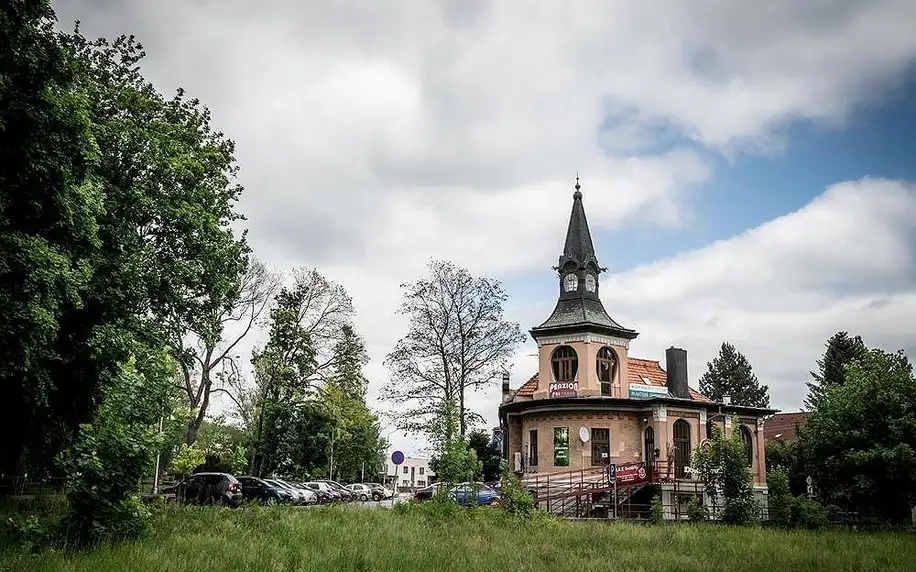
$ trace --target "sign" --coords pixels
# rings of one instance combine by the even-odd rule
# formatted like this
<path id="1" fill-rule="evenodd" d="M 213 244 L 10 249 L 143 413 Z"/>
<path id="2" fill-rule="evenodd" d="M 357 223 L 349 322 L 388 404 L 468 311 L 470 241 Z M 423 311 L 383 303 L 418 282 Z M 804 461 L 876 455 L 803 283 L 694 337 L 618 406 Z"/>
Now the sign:
<path id="1" fill-rule="evenodd" d="M 670 397 L 666 386 L 647 385 L 640 383 L 631 383 L 629 386 L 629 399 L 648 399 L 664 397 Z"/>
<path id="2" fill-rule="evenodd" d="M 403 452 L 397 450 L 392 453 L 391 458 L 393 464 L 397 465 L 401 465 L 404 461 L 405 458 Z"/>
<path id="3" fill-rule="evenodd" d="M 641 464 L 630 463 L 622 465 L 616 467 L 616 481 L 623 485 L 630 485 L 639 484 L 648 481 L 648 475 L 645 467 Z"/>
<path id="4" fill-rule="evenodd" d="M 610 463 L 607 467 L 608 480 L 612 483 L 616 483 L 617 477 L 617 464 Z"/>
<path id="5" fill-rule="evenodd" d="M 554 428 L 554 466 L 569 466 L 569 428 L 558 428 Z"/>
<path id="6" fill-rule="evenodd" d="M 549 398 L 572 397 L 578 397 L 578 381 L 566 381 L 562 382 L 554 381 L 549 384 Z"/>
<path id="7" fill-rule="evenodd" d="M 590 433 L 588 428 L 583 426 L 579 430 L 579 436 L 580 440 L 583 444 L 588 442 L 590 438 Z"/>

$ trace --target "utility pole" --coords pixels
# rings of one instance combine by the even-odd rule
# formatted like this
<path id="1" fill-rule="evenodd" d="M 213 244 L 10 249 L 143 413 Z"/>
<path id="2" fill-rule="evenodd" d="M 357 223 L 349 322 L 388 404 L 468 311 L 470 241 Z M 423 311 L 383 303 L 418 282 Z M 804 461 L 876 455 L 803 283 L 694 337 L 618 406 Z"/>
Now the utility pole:
<path id="1" fill-rule="evenodd" d="M 365 482 L 365 461 L 362 462 L 361 475 L 361 481 Z"/>
<path id="2" fill-rule="evenodd" d="M 153 494 L 158 494 L 159 480 L 160 465 L 161 449 L 161 445 L 157 450 L 155 465 L 154 479 L 153 486 Z M 164 417 L 161 414 L 159 424 L 159 436 L 161 437 L 163 429 L 163 423 Z"/>

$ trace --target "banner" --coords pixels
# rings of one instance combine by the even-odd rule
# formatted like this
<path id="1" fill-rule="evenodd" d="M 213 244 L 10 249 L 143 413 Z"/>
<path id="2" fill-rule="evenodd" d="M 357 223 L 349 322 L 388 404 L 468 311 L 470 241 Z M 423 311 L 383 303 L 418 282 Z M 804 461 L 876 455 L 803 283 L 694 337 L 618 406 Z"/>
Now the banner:
<path id="1" fill-rule="evenodd" d="M 570 381 L 562 382 L 554 381 L 549 384 L 549 398 L 570 397 L 578 397 L 578 381 Z"/>
<path id="2" fill-rule="evenodd" d="M 647 472 L 643 464 L 624 464 L 616 466 L 616 478 L 618 485 L 633 485 L 642 483 L 649 480 Z"/>

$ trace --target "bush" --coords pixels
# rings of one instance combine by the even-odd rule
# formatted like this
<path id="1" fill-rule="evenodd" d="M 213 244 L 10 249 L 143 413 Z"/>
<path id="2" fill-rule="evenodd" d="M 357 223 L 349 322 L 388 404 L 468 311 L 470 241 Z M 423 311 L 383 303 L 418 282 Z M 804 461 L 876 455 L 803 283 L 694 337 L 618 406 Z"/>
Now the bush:
<path id="1" fill-rule="evenodd" d="M 792 525 L 792 508 L 794 499 L 790 491 L 790 482 L 788 474 L 786 470 L 781 468 L 774 468 L 768 472 L 767 478 L 768 490 L 768 508 L 769 520 L 774 524 L 781 527 L 788 527 Z"/>
<path id="2" fill-rule="evenodd" d="M 501 465 L 502 477 L 500 495 L 500 508 L 511 516 L 519 518 L 530 518 L 537 512 L 537 508 L 533 498 L 522 488 L 520 480 L 513 474 L 508 471 L 508 466 L 506 462 L 502 460 Z"/>
<path id="3" fill-rule="evenodd" d="M 174 371 L 173 363 L 166 353 L 145 352 L 142 363 L 145 371 L 140 371 L 133 357 L 105 380 L 100 406 L 92 423 L 82 425 L 74 445 L 62 455 L 61 464 L 68 475 L 68 500 L 71 508 L 63 524 L 68 538 L 78 545 L 92 544 L 101 540 L 119 540 L 137 537 L 145 528 L 151 511 L 140 502 L 137 492 L 140 480 L 152 465 L 153 456 L 159 444 L 157 423 L 169 390 L 169 380 Z"/>
<path id="4" fill-rule="evenodd" d="M 655 495 L 650 502 L 650 522 L 657 524 L 664 522 L 664 509 L 659 495 Z"/>
<path id="5" fill-rule="evenodd" d="M 827 509 L 818 501 L 799 496 L 795 498 L 792 507 L 792 522 L 794 526 L 810 530 L 821 530 L 826 528 L 829 524 L 829 515 Z"/>
<path id="6" fill-rule="evenodd" d="M 706 507 L 702 505 L 697 497 L 692 497 L 688 503 L 687 508 L 687 513 L 689 521 L 694 522 L 706 522 L 709 518 L 709 513 Z"/>

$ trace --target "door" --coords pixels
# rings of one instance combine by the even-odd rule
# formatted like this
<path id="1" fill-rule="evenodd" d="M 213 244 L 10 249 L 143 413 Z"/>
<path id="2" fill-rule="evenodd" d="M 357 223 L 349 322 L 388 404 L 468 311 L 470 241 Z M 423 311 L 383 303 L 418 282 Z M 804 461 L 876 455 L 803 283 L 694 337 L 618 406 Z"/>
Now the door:
<path id="1" fill-rule="evenodd" d="M 645 431 L 644 443 L 644 460 L 647 473 L 653 480 L 655 477 L 655 473 L 654 469 L 655 461 L 654 450 L 655 448 L 654 427 L 647 427 Z"/>
<path id="2" fill-rule="evenodd" d="M 673 428 L 675 451 L 675 477 L 681 479 L 686 477 L 686 468 L 690 462 L 690 426 L 688 422 L 682 419 L 678 419 L 674 424 Z"/>

